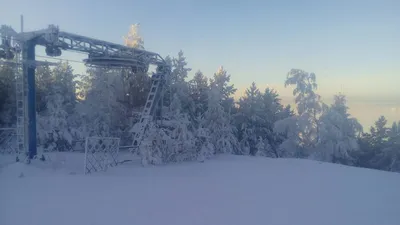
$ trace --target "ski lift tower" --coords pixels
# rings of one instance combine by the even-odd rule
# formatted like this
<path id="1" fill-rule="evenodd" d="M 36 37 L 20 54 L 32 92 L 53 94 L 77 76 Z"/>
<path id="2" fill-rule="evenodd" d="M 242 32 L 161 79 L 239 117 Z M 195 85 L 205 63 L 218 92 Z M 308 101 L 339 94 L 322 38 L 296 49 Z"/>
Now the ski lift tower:
<path id="1" fill-rule="evenodd" d="M 4 62 L 14 62 L 18 71 L 15 75 L 22 74 L 17 79 L 17 92 L 25 96 L 26 104 L 22 99 L 17 105 L 17 110 L 20 105 L 23 115 L 17 122 L 17 135 L 26 144 L 25 148 L 28 154 L 30 160 L 37 154 L 36 137 L 36 132 L 35 68 L 38 63 L 35 59 L 35 48 L 37 45 L 45 47 L 45 51 L 48 56 L 53 57 L 61 56 L 62 51 L 76 51 L 88 54 L 88 58 L 84 60 L 86 66 L 112 68 L 130 68 L 134 73 L 141 72 L 147 73 L 149 69 L 149 65 L 153 65 L 157 66 L 156 73 L 152 75 L 152 83 L 151 90 L 149 94 L 139 122 L 139 127 L 135 134 L 132 149 L 138 147 L 141 141 L 149 123 L 152 119 L 157 109 L 158 103 L 162 97 L 165 81 L 168 79 L 171 69 L 159 54 L 108 42 L 75 34 L 61 31 L 54 25 L 49 25 L 47 29 L 28 32 L 17 32 L 9 26 L 2 25 L 0 29 L 1 42 L 0 47 L 0 59 Z M 19 55 L 22 55 L 22 63 L 18 62 L 20 60 Z M 19 134 L 18 128 L 22 131 Z"/>

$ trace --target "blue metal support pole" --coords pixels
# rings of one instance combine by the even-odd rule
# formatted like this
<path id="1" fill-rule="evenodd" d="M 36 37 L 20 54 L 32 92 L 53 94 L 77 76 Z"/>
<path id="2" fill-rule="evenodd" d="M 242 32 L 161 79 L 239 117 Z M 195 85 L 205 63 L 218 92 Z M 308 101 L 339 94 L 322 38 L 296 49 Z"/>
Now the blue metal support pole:
<path id="1" fill-rule="evenodd" d="M 32 159 L 37 153 L 37 148 L 36 143 L 37 145 L 36 128 L 36 107 L 35 72 L 35 66 L 31 66 L 27 68 L 27 81 L 28 91 L 27 95 L 28 107 L 28 144 L 29 158 Z M 36 44 L 34 40 L 25 42 L 26 48 L 26 59 L 31 62 L 35 62 L 35 46 Z"/>

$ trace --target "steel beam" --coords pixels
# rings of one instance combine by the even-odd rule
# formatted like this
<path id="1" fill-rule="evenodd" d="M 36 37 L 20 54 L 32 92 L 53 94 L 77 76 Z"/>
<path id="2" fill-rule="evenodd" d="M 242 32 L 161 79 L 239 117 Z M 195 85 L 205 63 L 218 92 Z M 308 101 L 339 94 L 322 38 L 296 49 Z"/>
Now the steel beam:
<path id="1" fill-rule="evenodd" d="M 31 160 L 37 154 L 36 137 L 36 103 L 35 76 L 35 72 L 36 66 L 28 66 L 24 65 L 24 76 L 26 76 L 28 90 L 27 95 L 27 100 L 28 130 L 28 155 Z M 23 54 L 24 60 L 31 61 L 35 61 L 35 40 L 30 40 L 25 42 L 23 50 Z"/>

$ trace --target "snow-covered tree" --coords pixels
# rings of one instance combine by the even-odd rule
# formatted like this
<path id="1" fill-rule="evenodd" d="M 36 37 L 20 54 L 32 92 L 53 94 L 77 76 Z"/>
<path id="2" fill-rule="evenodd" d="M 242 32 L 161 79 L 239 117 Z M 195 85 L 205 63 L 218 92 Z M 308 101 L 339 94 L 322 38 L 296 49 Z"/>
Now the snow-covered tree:
<path id="1" fill-rule="evenodd" d="M 400 172 L 400 120 L 398 123 L 394 122 L 388 132 L 388 137 L 387 142 L 382 150 L 382 152 L 380 156 L 381 158 L 381 163 L 383 163 L 383 165 L 381 169 L 384 169 L 390 171 Z"/>
<path id="2" fill-rule="evenodd" d="M 150 91 L 151 83 L 151 78 L 148 74 L 140 72 L 134 73 L 129 70 L 122 70 L 121 73 L 123 84 L 123 92 L 121 100 L 126 107 L 132 109 L 139 109 L 144 106 Z"/>
<path id="3" fill-rule="evenodd" d="M 230 82 L 230 76 L 227 72 L 223 67 L 224 66 L 220 66 L 217 71 L 214 75 L 210 80 L 210 86 L 214 86 L 218 88 L 221 93 L 221 98 L 222 102 L 221 103 L 224 108 L 224 110 L 230 113 L 233 108 L 234 110 L 234 100 L 232 96 L 234 95 L 237 90 L 232 83 L 231 85 Z"/>
<path id="4" fill-rule="evenodd" d="M 175 162 L 191 160 L 195 159 L 197 157 L 196 153 L 195 144 L 195 137 L 193 133 L 193 128 L 186 112 L 182 112 L 182 106 L 179 97 L 175 94 L 172 101 L 170 115 L 169 116 L 172 127 L 172 129 L 169 136 L 173 141 L 172 145 L 170 149 L 168 149 L 168 158 L 163 160 L 168 162 L 172 161 Z"/>
<path id="5" fill-rule="evenodd" d="M 192 69 L 187 67 L 186 57 L 185 57 L 183 52 L 181 49 L 178 53 L 178 57 L 172 59 L 172 68 L 173 68 L 170 76 L 171 84 L 181 83 L 184 82 L 188 75 L 188 74 Z"/>
<path id="6" fill-rule="evenodd" d="M 139 31 L 140 24 L 136 23 L 131 25 L 129 30 L 128 35 L 123 37 L 126 46 L 134 48 L 143 49 L 144 49 L 144 41 L 142 37 L 140 36 Z"/>
<path id="7" fill-rule="evenodd" d="M 74 74 L 72 68 L 69 63 L 59 63 L 51 72 L 48 67 L 44 67 L 41 74 L 38 79 L 42 97 L 41 99 L 45 104 L 38 114 L 38 142 L 43 149 L 49 151 L 64 151 L 71 150 L 73 140 L 79 133 L 77 129 L 73 125 L 74 120 L 70 119 L 75 111 L 76 102 Z"/>
<path id="8" fill-rule="evenodd" d="M 281 134 L 274 132 L 274 124 L 278 121 L 293 116 L 293 113 L 289 104 L 285 107 L 281 104 L 281 100 L 276 90 L 267 87 L 262 95 L 262 105 L 264 120 L 264 131 L 263 140 L 268 151 L 267 154 L 268 157 L 279 157 L 282 155 L 280 152 L 279 146 L 285 138 L 285 136 Z"/>
<path id="9" fill-rule="evenodd" d="M 234 134 L 235 130 L 233 125 L 231 124 L 230 119 L 229 113 L 225 111 L 222 102 L 224 94 L 222 87 L 214 84 L 212 84 L 209 94 L 208 101 L 208 108 L 200 122 L 201 127 L 206 129 L 209 131 L 210 141 L 214 147 L 215 153 L 241 153 L 238 142 Z"/>
<path id="10" fill-rule="evenodd" d="M 149 164 L 158 165 L 164 163 L 163 159 L 167 158 L 168 154 L 168 149 L 170 149 L 171 140 L 163 128 L 162 130 L 158 125 L 153 122 L 150 122 L 139 147 L 141 158 L 141 162 L 144 167 Z"/>
<path id="11" fill-rule="evenodd" d="M 285 86 L 295 85 L 293 92 L 294 97 L 295 95 L 295 103 L 297 104 L 298 122 L 301 129 L 300 133 L 300 137 L 302 141 L 302 145 L 307 148 L 313 148 L 318 141 L 318 117 L 322 111 L 322 105 L 321 107 L 320 96 L 314 91 L 317 87 L 316 81 L 316 77 L 314 73 L 308 73 L 302 70 L 296 69 L 292 69 L 288 74 L 285 82 Z"/>
<path id="12" fill-rule="evenodd" d="M 387 141 L 389 137 L 389 132 L 390 130 L 387 126 L 386 128 L 387 122 L 386 117 L 382 116 L 375 122 L 375 127 L 371 127 L 370 131 L 372 136 L 373 136 L 372 141 L 373 141 L 373 145 L 378 146 L 378 148 L 383 146 L 385 142 L 386 141 Z"/>
<path id="13" fill-rule="evenodd" d="M 67 62 L 63 63 L 61 63 L 56 66 L 53 71 L 53 75 L 54 83 L 57 87 L 56 87 L 61 94 L 64 95 L 64 105 L 68 113 L 70 114 L 72 113 L 76 103 L 76 83 L 75 78 L 78 76 L 74 74 L 72 66 Z"/>
<path id="14" fill-rule="evenodd" d="M 71 130 L 69 126 L 68 119 L 68 114 L 66 110 L 63 106 L 65 99 L 63 95 L 58 90 L 54 90 L 51 94 L 45 97 L 46 105 L 46 109 L 42 113 L 38 115 L 38 132 L 39 144 L 47 151 L 64 151 L 71 150 L 73 138 Z"/>
<path id="15" fill-rule="evenodd" d="M 375 126 L 370 128 L 370 134 L 366 134 L 362 140 L 365 144 L 361 155 L 364 163 L 369 167 L 386 170 L 400 172 L 400 137 L 396 123 L 393 124 L 391 128 L 387 127 L 387 122 L 386 117 L 382 116 L 375 122 Z"/>
<path id="16" fill-rule="evenodd" d="M 197 155 L 197 160 L 203 162 L 207 159 L 211 158 L 215 153 L 215 147 L 212 143 L 211 131 L 207 128 L 202 127 L 205 125 L 199 123 L 199 127 L 195 130 L 194 136 L 195 134 L 195 144 Z M 200 117 L 197 121 L 201 121 Z"/>
<path id="17" fill-rule="evenodd" d="M 315 150 L 316 145 L 318 141 L 319 128 L 318 119 L 322 111 L 322 108 L 319 95 L 314 91 L 317 87 L 316 81 L 316 77 L 314 73 L 308 73 L 302 70 L 296 69 L 292 69 L 288 74 L 285 83 L 285 87 L 288 86 L 294 85 L 293 95 L 295 96 L 295 101 L 297 105 L 297 114 L 291 118 L 287 118 L 279 122 L 275 127 L 277 132 L 282 132 L 291 133 L 290 137 L 294 139 L 290 141 L 286 139 L 285 144 L 290 143 L 298 146 L 296 151 L 301 151 L 295 154 L 300 157 L 306 157 Z M 288 129 L 296 129 L 289 132 Z M 296 124 L 289 124 L 294 123 Z"/>
<path id="18" fill-rule="evenodd" d="M 278 134 L 281 138 L 281 142 L 276 150 L 279 152 L 279 157 L 304 157 L 303 152 L 305 152 L 304 147 L 301 145 L 302 141 L 299 136 L 299 132 L 300 128 L 298 124 L 298 120 L 297 116 L 292 116 L 279 120 L 274 123 L 274 132 Z"/>
<path id="19" fill-rule="evenodd" d="M 194 78 L 189 82 L 190 92 L 190 96 L 194 103 L 195 110 L 194 115 L 197 117 L 202 115 L 207 109 L 207 105 L 209 88 L 207 76 L 206 78 L 201 71 L 197 71 L 195 74 Z"/>
<path id="20" fill-rule="evenodd" d="M 82 131 L 87 135 L 93 136 L 121 136 L 121 132 L 126 129 L 127 124 L 125 119 L 126 109 L 123 104 L 119 101 L 120 97 L 124 92 L 121 78 L 116 71 L 98 68 L 89 70 L 88 70 L 88 73 L 85 85 L 90 87 L 85 91 L 86 93 L 83 103 L 79 105 L 78 112 L 83 121 Z"/>
<path id="21" fill-rule="evenodd" d="M 237 125 L 238 135 L 242 150 L 243 154 L 249 154 L 254 155 L 258 152 L 256 146 L 258 141 L 258 137 L 262 136 L 265 131 L 265 119 L 263 113 L 262 96 L 255 83 L 253 82 L 251 86 L 246 91 L 244 96 L 239 99 L 237 112 L 235 116 L 235 120 Z"/>
<path id="22" fill-rule="evenodd" d="M 193 133 L 193 128 L 190 121 L 189 121 L 187 113 L 182 112 L 182 106 L 179 98 L 177 94 L 175 94 L 170 106 L 170 110 L 163 117 L 168 120 L 164 120 L 162 125 L 151 123 L 148 129 L 147 128 L 146 133 L 141 150 L 141 156 L 146 164 L 177 162 L 197 159 L 196 139 Z"/>
<path id="23" fill-rule="evenodd" d="M 389 147 L 390 147 L 389 136 L 391 130 L 387 126 L 387 121 L 385 117 L 381 116 L 370 129 L 370 133 L 363 133 L 359 138 L 360 150 L 353 155 L 356 159 L 356 165 L 362 167 L 372 168 L 379 169 L 384 169 L 388 170 L 391 163 L 391 159 L 395 156 Z"/>
<path id="24" fill-rule="evenodd" d="M 334 103 L 329 107 L 326 106 L 320 118 L 319 140 L 317 150 L 314 155 L 317 159 L 329 162 L 338 162 L 344 164 L 352 164 L 354 158 L 351 156 L 353 151 L 358 151 L 359 147 L 357 140 L 357 138 L 362 130 L 362 126 L 355 118 L 351 118 L 346 103 L 346 99 L 344 95 L 340 94 L 334 96 Z"/>
<path id="25" fill-rule="evenodd" d="M 49 65 L 44 65 L 36 68 L 35 78 L 36 86 L 36 110 L 39 114 L 40 113 L 45 110 L 46 110 L 46 97 L 50 91 L 54 82 L 54 78 L 53 73 Z"/>
<path id="26" fill-rule="evenodd" d="M 261 137 L 259 137 L 256 145 L 257 151 L 256 155 L 259 156 L 270 157 L 272 156 L 278 158 L 276 157 L 280 157 L 280 156 L 275 148 L 274 150 L 273 147 L 269 144 L 267 140 L 263 140 L 263 138 Z M 271 153 L 275 154 L 276 155 L 271 155 Z"/>
<path id="27" fill-rule="evenodd" d="M 187 113 L 190 121 L 194 120 L 195 116 L 195 105 L 192 99 L 191 99 L 189 83 L 184 80 L 187 78 L 188 74 L 192 69 L 187 67 L 187 63 L 183 51 L 178 51 L 178 58 L 166 59 L 167 63 L 172 63 L 172 70 L 168 82 L 167 82 L 165 95 L 169 98 L 166 102 L 167 104 L 172 101 L 175 93 L 179 99 L 182 108 L 182 112 Z"/>

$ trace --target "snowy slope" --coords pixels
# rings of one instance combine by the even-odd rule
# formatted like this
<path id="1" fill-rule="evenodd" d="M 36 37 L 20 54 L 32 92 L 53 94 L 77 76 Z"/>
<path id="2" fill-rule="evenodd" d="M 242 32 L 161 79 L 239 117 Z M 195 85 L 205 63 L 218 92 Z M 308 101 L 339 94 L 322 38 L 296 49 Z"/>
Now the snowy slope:
<path id="1" fill-rule="evenodd" d="M 185 225 L 318 225 L 400 225 L 400 174 L 341 166 L 306 160 L 257 158 L 232 156 L 221 156 L 204 163 L 186 163 L 174 165 L 143 168 L 132 165 L 122 165 L 105 173 L 99 173 L 86 176 L 79 174 L 82 168 L 72 168 L 55 165 L 48 167 L 37 165 L 27 165 L 15 163 L 4 164 L 0 171 L 0 225 L 7 225 Z M 77 160 L 74 165 L 80 165 L 82 157 L 74 156 L 64 157 L 65 162 Z M 21 171 L 25 176 L 19 178 Z"/>

